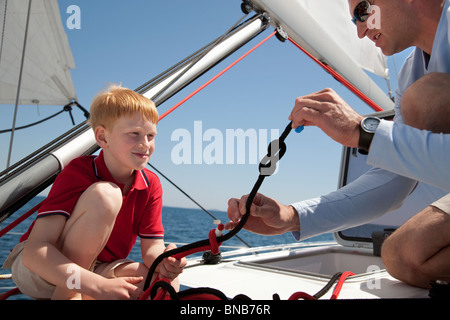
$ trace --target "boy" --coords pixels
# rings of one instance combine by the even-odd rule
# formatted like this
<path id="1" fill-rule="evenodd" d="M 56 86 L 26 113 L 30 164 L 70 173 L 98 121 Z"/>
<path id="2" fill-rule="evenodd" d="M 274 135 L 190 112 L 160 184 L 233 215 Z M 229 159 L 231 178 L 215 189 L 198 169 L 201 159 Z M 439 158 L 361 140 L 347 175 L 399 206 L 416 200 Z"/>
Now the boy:
<path id="1" fill-rule="evenodd" d="M 158 121 L 158 114 L 153 102 L 131 90 L 114 85 L 108 90 L 94 98 L 90 110 L 91 114 L 89 122 L 94 132 L 96 141 L 102 150 L 98 156 L 85 156 L 73 160 L 58 176 L 47 198 L 38 211 L 37 219 L 23 237 L 10 256 L 17 256 L 12 266 L 13 279 L 23 293 L 38 299 L 78 299 L 82 298 L 105 299 L 136 299 L 142 295 L 142 287 L 149 268 L 156 257 L 165 251 L 161 218 L 162 200 L 162 190 L 158 177 L 145 168 L 155 148 L 156 125 Z M 167 258 L 159 266 L 158 271 L 161 277 L 172 279 L 173 287 L 178 288 L 177 277 L 186 264 L 186 259 Z M 134 244 L 138 235 L 141 239 L 141 249 L 143 264 L 126 259 Z M 169 245 L 166 250 L 172 249 L 174 245 Z"/>

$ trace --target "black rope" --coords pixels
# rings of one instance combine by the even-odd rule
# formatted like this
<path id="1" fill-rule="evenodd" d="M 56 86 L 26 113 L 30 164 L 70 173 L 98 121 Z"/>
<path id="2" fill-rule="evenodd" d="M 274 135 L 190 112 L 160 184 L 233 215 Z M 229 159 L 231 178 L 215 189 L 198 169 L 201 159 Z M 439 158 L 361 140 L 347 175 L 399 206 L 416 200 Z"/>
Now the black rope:
<path id="1" fill-rule="evenodd" d="M 250 208 L 256 195 L 266 176 L 273 174 L 276 164 L 284 155 L 286 151 L 286 145 L 284 141 L 286 139 L 292 128 L 292 121 L 286 127 L 280 138 L 271 142 L 268 148 L 268 154 L 264 157 L 259 166 L 260 174 L 250 193 L 246 203 L 246 212 L 241 219 L 237 226 L 227 234 L 217 237 L 217 242 L 221 243 L 228 240 L 238 233 L 243 227 L 248 219 L 250 212 Z M 148 289 L 151 280 L 156 268 L 163 259 L 172 256 L 205 246 L 209 245 L 210 243 L 209 239 L 205 239 L 173 249 L 163 253 L 156 258 L 150 268 L 144 284 L 144 291 Z"/>
<path id="2" fill-rule="evenodd" d="M 71 110 L 72 112 L 72 105 L 74 105 L 81 109 L 84 113 L 85 116 L 88 120 L 89 116 L 89 112 L 80 105 L 75 101 L 73 101 L 63 107 L 63 109 L 57 112 L 56 113 L 36 122 L 26 125 L 19 127 L 14 128 L 15 131 L 28 128 L 39 124 L 49 120 L 55 117 L 64 112 L 69 112 L 70 117 L 73 125 L 75 125 L 75 122 Z M 4 130 L 0 130 L 0 134 L 10 132 L 14 129 L 6 129 Z"/>
<path id="3" fill-rule="evenodd" d="M 167 294 L 170 295 L 171 300 L 176 301 L 184 299 L 192 300 L 193 299 L 199 299 L 201 295 L 208 300 L 221 300 L 228 301 L 229 299 L 224 293 L 219 290 L 212 288 L 206 287 L 194 288 L 190 288 L 180 292 L 176 292 L 175 289 L 167 282 L 162 280 L 156 282 L 152 287 L 150 291 L 150 297 L 152 300 L 156 297 L 157 290 L 161 288 L 166 290 Z M 338 272 L 333 275 L 325 286 L 318 292 L 312 296 L 316 300 L 320 299 L 324 295 L 329 291 L 336 281 L 338 281 L 342 274 L 342 272 Z M 231 300 L 253 300 L 247 296 L 243 294 L 238 294 Z M 440 291 L 439 295 L 434 292 L 429 297 L 435 298 L 437 297 L 442 298 Z M 273 296 L 273 300 L 281 300 L 279 295 L 276 292 Z M 434 285 L 433 289 L 435 290 L 437 284 L 431 284 Z M 448 296 L 448 290 L 449 286 L 447 284 L 447 298 Z"/>
<path id="4" fill-rule="evenodd" d="M 342 272 L 336 272 L 338 273 L 334 274 L 327 284 L 323 287 L 320 291 L 313 295 L 314 298 L 318 299 L 328 292 L 335 282 L 339 279 L 342 274 Z"/>
<path id="5" fill-rule="evenodd" d="M 161 288 L 165 289 L 171 297 L 171 299 L 175 301 L 179 300 L 178 296 L 173 286 L 168 283 L 164 281 L 159 281 L 155 283 L 151 290 L 150 295 L 151 300 L 153 300 L 155 297 L 158 289 Z"/>
<path id="6" fill-rule="evenodd" d="M 63 109 L 52 115 L 39 121 L 26 125 L 20 127 L 16 127 L 15 130 L 15 131 L 27 128 L 34 126 L 51 119 L 66 111 L 66 110 Z M 13 131 L 11 130 L 13 129 L 7 129 L 3 130 L 0 130 L 0 134 L 1 134 Z"/>

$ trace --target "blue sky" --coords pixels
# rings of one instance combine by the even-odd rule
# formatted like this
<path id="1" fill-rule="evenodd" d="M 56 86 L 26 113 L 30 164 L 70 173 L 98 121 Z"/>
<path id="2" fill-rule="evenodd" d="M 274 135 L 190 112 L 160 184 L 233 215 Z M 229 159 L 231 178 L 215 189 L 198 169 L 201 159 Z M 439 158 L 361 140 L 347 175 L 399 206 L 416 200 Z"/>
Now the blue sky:
<path id="1" fill-rule="evenodd" d="M 273 129 L 283 130 L 286 125 L 296 97 L 317 91 L 327 87 L 333 88 L 362 115 L 373 111 L 297 49 L 289 42 L 282 43 L 274 37 L 219 79 L 159 123 L 156 150 L 150 162 L 205 207 L 226 211 L 228 199 L 249 193 L 258 175 L 257 164 L 248 163 L 242 164 L 174 164 L 172 152 L 179 142 L 171 139 L 173 132 L 189 132 L 193 141 L 202 137 L 194 137 L 194 124 L 200 120 L 203 134 L 209 130 L 221 134 L 225 146 L 226 130 L 249 129 L 259 133 Z M 134 89 L 219 36 L 235 23 L 243 15 L 240 9 L 240 0 L 184 0 L 162 1 L 134 0 L 129 1 L 107 0 L 84 1 L 58 0 L 63 26 L 71 15 L 65 12 L 69 5 L 79 5 L 81 12 L 81 29 L 66 30 L 76 65 L 72 75 L 79 102 L 87 109 L 95 94 L 112 82 Z M 336 189 L 342 148 L 316 128 L 308 128 L 300 134 L 291 133 L 287 140 L 287 153 L 281 161 L 277 174 L 266 179 L 260 191 L 286 204 L 328 193 Z M 65 114 L 49 122 L 16 133 L 12 160 L 16 161 L 72 127 L 69 116 Z M 159 108 L 161 114 L 190 93 L 269 34 L 271 28 L 264 33 Z M 18 126 L 39 120 L 61 109 L 57 106 L 19 106 Z M 162 178 L 165 206 L 195 207 L 195 205 Z M 13 106 L 3 106 L 0 129 L 11 128 Z M 6 153 L 9 143 L 9 134 L 2 134 L 0 140 L 5 151 L 0 158 L 2 169 L 6 164 Z M 398 55 L 395 60 L 398 71 L 409 51 Z M 396 87 L 395 67 L 390 59 L 392 87 Z M 77 124 L 85 119 L 81 112 L 73 110 Z M 384 79 L 374 78 L 383 90 L 388 91 Z M 203 152 L 211 142 L 202 141 Z"/>

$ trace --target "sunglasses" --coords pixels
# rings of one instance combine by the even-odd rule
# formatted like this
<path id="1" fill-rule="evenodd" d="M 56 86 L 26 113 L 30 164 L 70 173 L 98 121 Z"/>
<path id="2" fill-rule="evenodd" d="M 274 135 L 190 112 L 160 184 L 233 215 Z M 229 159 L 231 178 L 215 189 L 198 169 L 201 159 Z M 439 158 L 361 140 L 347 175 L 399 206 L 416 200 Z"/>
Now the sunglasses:
<path id="1" fill-rule="evenodd" d="M 354 10 L 353 15 L 352 21 L 356 26 L 357 21 L 361 22 L 365 22 L 368 18 L 370 14 L 371 8 L 371 4 L 367 1 L 361 1 L 356 7 Z"/>

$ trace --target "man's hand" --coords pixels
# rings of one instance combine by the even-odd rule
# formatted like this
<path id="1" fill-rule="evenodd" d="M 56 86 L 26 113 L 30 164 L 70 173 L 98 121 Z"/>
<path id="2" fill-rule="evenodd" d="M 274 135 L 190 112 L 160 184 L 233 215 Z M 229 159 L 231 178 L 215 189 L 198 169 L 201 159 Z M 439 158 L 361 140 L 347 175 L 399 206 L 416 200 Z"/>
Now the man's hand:
<path id="1" fill-rule="evenodd" d="M 296 211 L 293 207 L 280 204 L 275 200 L 258 193 L 256 195 L 250 208 L 250 215 L 244 227 L 247 230 L 256 233 L 266 235 L 278 235 L 293 231 L 298 231 L 300 227 L 298 215 Z M 241 218 L 246 212 L 246 203 L 248 196 L 247 194 L 239 199 L 233 198 L 228 201 L 228 207 L 227 214 L 231 221 L 225 224 L 225 229 L 230 230 L 236 226 Z"/>
<path id="2" fill-rule="evenodd" d="M 335 92 L 331 89 L 324 89 L 324 90 L 301 97 L 297 98 L 293 109 L 288 119 L 293 121 L 292 127 L 296 128 L 302 125 L 309 126 L 317 126 L 334 140 L 347 147 L 357 147 L 359 140 L 359 126 L 360 122 L 363 117 L 356 112 Z"/>

